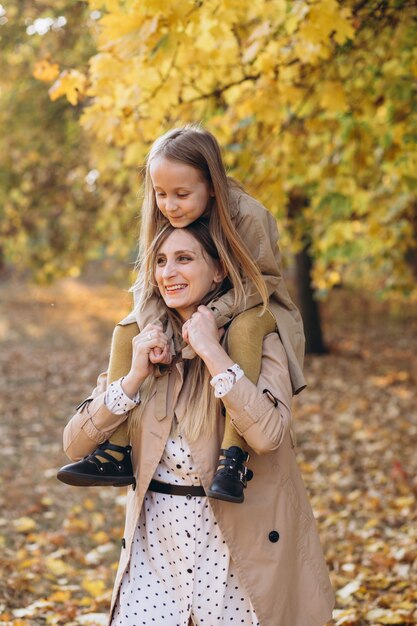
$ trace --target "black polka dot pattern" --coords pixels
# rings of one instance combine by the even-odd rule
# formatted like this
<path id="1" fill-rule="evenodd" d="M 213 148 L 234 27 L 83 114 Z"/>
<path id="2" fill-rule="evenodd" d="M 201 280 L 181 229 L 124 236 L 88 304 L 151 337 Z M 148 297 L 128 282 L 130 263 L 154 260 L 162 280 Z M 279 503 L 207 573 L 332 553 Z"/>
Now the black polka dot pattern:
<path id="1" fill-rule="evenodd" d="M 131 410 L 140 403 L 140 398 L 139 391 L 133 399 L 129 398 L 124 391 L 122 386 L 123 376 L 122 378 L 110 384 L 106 392 L 104 399 L 104 403 L 109 410 L 116 415 L 121 415 Z"/>
<path id="2" fill-rule="evenodd" d="M 190 617 L 195 626 L 237 625 L 250 626 L 260 626 L 253 608 L 240 582 L 227 546 L 206 498 L 190 498 L 147 492 L 132 545 L 129 567 L 123 577 L 111 626 L 147 626 L 164 624 L 164 626 L 189 626 Z M 168 440 L 163 457 L 153 478 L 167 483 L 195 485 L 200 484 L 186 440 L 180 434 Z"/>

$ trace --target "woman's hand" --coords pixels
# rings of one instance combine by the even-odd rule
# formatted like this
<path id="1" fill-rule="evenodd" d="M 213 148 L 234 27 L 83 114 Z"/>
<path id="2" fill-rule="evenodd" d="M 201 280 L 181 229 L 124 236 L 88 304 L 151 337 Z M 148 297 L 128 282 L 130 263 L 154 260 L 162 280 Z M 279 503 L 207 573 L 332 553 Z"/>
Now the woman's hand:
<path id="1" fill-rule="evenodd" d="M 206 306 L 200 305 L 197 310 L 187 322 L 183 325 L 182 334 L 183 338 L 193 348 L 196 353 L 204 361 L 212 376 L 224 371 L 234 363 L 220 344 L 220 340 L 224 333 L 224 329 L 218 329 L 216 323 L 214 314 Z"/>
<path id="2" fill-rule="evenodd" d="M 149 324 L 137 335 L 132 339 L 132 358 L 131 367 L 129 373 L 124 377 L 122 385 L 125 392 L 129 397 L 134 397 L 145 379 L 152 373 L 154 364 L 159 363 L 166 363 L 170 359 L 169 352 L 168 338 L 163 331 L 161 323 Z"/>

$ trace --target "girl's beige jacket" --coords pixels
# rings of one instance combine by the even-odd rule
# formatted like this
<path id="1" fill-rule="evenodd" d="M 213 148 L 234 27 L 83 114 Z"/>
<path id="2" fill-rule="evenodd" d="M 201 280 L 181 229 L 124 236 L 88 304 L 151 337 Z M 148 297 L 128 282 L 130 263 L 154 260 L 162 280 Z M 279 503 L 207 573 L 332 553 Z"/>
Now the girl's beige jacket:
<path id="1" fill-rule="evenodd" d="M 311 508 L 295 457 L 291 425 L 291 386 L 286 355 L 278 335 L 274 333 L 264 338 L 262 368 L 257 387 L 243 376 L 223 399 L 236 428 L 244 437 L 251 449 L 249 466 L 255 474 L 246 491 L 244 504 L 235 504 L 209 499 L 215 517 L 222 531 L 244 586 L 252 602 L 261 626 L 321 626 L 331 618 L 334 597 Z M 188 389 L 187 380 L 183 380 L 183 361 L 178 361 L 167 374 L 156 379 L 156 391 L 147 403 L 141 421 L 132 438 L 133 462 L 137 483 L 136 489 L 128 489 L 126 522 L 121 554 L 112 600 L 112 613 L 123 573 L 128 566 L 132 540 L 146 491 L 162 455 L 175 416 L 180 424 L 187 410 Z M 99 375 L 97 386 L 71 419 L 64 430 L 64 448 L 71 460 L 79 460 L 109 438 L 126 416 L 115 416 L 105 407 L 106 373 Z M 216 468 L 224 424 L 221 418 L 212 437 L 203 436 L 189 445 L 204 488 L 208 489 Z"/>
<path id="2" fill-rule="evenodd" d="M 288 291 L 282 272 L 281 254 L 278 243 L 279 237 L 276 220 L 268 210 L 253 198 L 233 185 L 229 188 L 230 214 L 234 227 L 260 270 L 270 297 L 268 307 L 275 318 L 279 334 L 287 354 L 290 377 L 294 394 L 299 393 L 306 385 L 303 373 L 305 342 L 302 318 Z M 234 302 L 234 293 L 233 288 L 211 301 L 208 306 L 215 312 L 218 328 L 222 327 L 243 311 L 261 304 L 259 293 L 247 283 L 247 298 L 238 308 Z M 140 329 L 158 319 L 163 319 L 166 311 L 157 298 L 151 298 L 141 312 L 135 308 L 122 323 L 124 324 L 136 321 Z M 134 291 L 134 298 L 137 305 L 138 293 Z"/>

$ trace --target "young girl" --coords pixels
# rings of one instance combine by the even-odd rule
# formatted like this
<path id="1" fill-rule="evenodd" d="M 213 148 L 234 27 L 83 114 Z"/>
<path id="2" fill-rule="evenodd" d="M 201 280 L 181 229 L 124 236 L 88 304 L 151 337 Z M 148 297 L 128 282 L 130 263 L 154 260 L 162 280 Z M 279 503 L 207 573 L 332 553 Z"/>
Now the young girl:
<path id="1" fill-rule="evenodd" d="M 275 220 L 265 208 L 245 192 L 239 184 L 227 176 L 218 143 L 212 134 L 196 126 L 188 126 L 167 132 L 155 142 L 150 151 L 146 166 L 145 190 L 139 246 L 139 268 L 146 252 L 155 236 L 167 222 L 181 229 L 204 215 L 209 221 L 210 231 L 224 265 L 232 255 L 238 262 L 241 276 L 230 276 L 231 282 L 235 287 L 209 304 L 219 328 L 228 326 L 227 349 L 236 366 L 225 374 L 218 387 L 220 396 L 226 394 L 235 381 L 244 374 L 256 384 L 260 372 L 263 337 L 277 329 L 287 355 L 293 394 L 300 392 L 305 386 L 302 370 L 304 354 L 304 337 L 301 317 L 290 297 L 281 272 L 281 258 L 277 243 L 278 233 Z M 58 478 L 68 484 L 80 486 L 107 485 L 125 485 L 134 483 L 128 443 L 128 425 L 127 420 L 89 456 L 58 471 Z M 162 380 L 169 369 L 170 358 L 179 348 L 173 344 L 173 335 L 159 298 L 151 295 L 153 285 L 145 283 L 143 273 L 139 270 L 137 281 L 133 288 L 135 299 L 135 310 L 119 325 L 112 344 L 129 345 L 137 331 L 131 321 L 136 321 L 141 331 L 148 323 L 161 323 L 169 342 L 163 353 L 153 353 L 152 361 L 158 368 Z M 207 496 L 232 502 L 243 502 L 243 488 L 251 475 L 246 466 L 249 456 L 243 439 L 226 414 L 225 433 L 221 448 L 218 468 Z M 113 368 L 115 381 L 125 374 L 115 363 Z M 180 284 L 173 288 L 173 298 L 186 287 Z M 162 400 L 156 407 L 163 418 L 165 407 Z M 120 390 L 115 384 L 114 394 L 122 395 L 123 385 Z M 182 352 L 185 358 L 192 356 L 187 348 Z"/>

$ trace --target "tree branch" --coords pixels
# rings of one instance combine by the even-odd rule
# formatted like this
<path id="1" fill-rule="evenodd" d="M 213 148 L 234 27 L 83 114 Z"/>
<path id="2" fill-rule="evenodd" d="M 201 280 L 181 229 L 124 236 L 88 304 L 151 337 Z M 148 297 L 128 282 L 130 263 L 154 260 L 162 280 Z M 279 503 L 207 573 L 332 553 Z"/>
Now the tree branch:
<path id="1" fill-rule="evenodd" d="M 196 97 L 186 101 L 184 101 L 184 104 L 188 104 L 206 99 L 213 97 L 219 98 L 223 93 L 232 87 L 242 84 L 247 81 L 255 81 L 261 77 L 261 73 L 257 73 L 257 74 L 245 76 L 239 80 L 233 81 L 215 89 L 211 92 L 206 93 L 201 96 Z"/>

